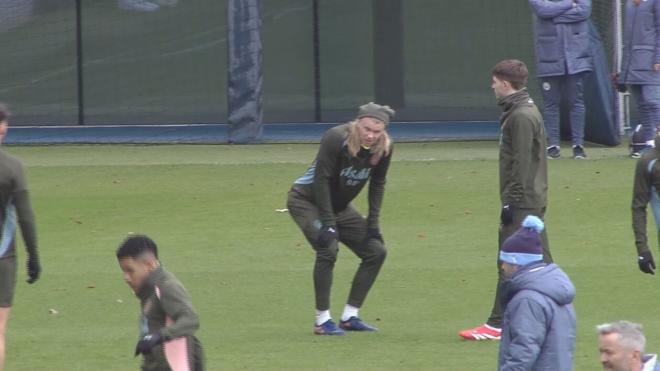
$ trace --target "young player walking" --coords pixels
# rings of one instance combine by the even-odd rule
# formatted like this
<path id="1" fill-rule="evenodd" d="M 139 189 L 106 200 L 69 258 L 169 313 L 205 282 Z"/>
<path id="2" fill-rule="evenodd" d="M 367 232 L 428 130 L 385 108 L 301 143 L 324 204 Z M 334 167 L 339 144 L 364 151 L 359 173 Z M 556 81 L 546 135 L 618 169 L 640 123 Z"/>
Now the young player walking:
<path id="1" fill-rule="evenodd" d="M 193 308 L 187 292 L 179 280 L 163 268 L 158 258 L 158 250 L 154 241 L 144 235 L 133 235 L 125 239 L 116 252 L 119 264 L 126 282 L 140 300 L 142 309 L 140 337 L 135 349 L 135 356 L 143 353 L 144 359 L 142 371 L 204 371 L 203 349 L 200 342 L 194 335 L 199 326 L 198 317 Z"/>
<path id="2" fill-rule="evenodd" d="M 16 280 L 16 266 L 15 235 L 17 226 L 19 224 L 28 255 L 27 262 L 28 283 L 32 284 L 39 278 L 41 271 L 38 251 L 35 220 L 30 201 L 26 179 L 21 161 L 0 150 L 0 305 L 0 371 L 4 370 L 5 350 L 5 333 L 12 304 Z M 4 104 L 0 104 L 0 144 L 7 133 L 9 112 Z"/>

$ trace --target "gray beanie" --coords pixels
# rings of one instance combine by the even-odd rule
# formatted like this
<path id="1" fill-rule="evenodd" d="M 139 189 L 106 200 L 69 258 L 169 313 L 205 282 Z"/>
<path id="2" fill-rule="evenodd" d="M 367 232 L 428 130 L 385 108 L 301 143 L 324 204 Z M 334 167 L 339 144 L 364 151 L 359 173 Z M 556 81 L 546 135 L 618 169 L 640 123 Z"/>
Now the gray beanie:
<path id="1" fill-rule="evenodd" d="M 381 105 L 371 102 L 370 103 L 360 106 L 358 112 L 357 119 L 365 117 L 369 117 L 377 119 L 381 121 L 386 125 L 389 125 L 390 119 L 394 117 L 395 113 L 393 109 L 386 105 Z"/>

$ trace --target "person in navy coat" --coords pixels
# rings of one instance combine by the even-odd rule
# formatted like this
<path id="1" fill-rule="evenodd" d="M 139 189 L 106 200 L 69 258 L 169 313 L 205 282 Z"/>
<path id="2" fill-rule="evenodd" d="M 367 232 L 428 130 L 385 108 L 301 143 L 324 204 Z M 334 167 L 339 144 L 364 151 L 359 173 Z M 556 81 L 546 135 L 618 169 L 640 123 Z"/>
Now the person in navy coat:
<path id="1" fill-rule="evenodd" d="M 660 124 L 660 0 L 628 0 L 625 5 L 623 50 L 621 71 L 614 76 L 619 91 L 625 92 L 629 88 L 638 105 L 639 123 L 635 129 L 631 142 L 631 157 L 640 158 L 643 150 L 654 147 L 654 141 L 656 130 L 656 125 Z"/>
<path id="2" fill-rule="evenodd" d="M 562 101 L 566 101 L 570 119 L 573 158 L 580 159 L 586 158 L 584 147 L 585 108 L 583 96 L 583 83 L 586 74 L 593 70 L 593 63 L 590 47 L 588 22 L 591 12 L 591 0 L 528 0 L 534 15 L 534 38 L 537 76 L 540 80 L 544 102 L 543 114 L 548 140 L 547 156 L 551 159 L 560 158 L 560 107 Z"/>

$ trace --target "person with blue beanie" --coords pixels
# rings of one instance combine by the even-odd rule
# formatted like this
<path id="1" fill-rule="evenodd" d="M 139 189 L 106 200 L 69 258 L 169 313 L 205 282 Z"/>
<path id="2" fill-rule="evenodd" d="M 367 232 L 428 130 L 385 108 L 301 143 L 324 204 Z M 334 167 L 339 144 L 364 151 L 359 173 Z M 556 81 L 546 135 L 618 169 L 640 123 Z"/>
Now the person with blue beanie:
<path id="1" fill-rule="evenodd" d="M 554 263 L 550 264 L 544 263 L 540 234 L 544 228 L 544 222 L 539 218 L 530 214 L 524 220 L 520 229 L 504 241 L 499 256 L 505 278 L 502 294 L 502 304 L 504 311 L 498 365 L 498 371 L 525 370 L 569 371 L 573 369 L 573 359 L 576 330 L 576 315 L 572 304 L 575 296 L 575 288 L 568 276 Z"/>

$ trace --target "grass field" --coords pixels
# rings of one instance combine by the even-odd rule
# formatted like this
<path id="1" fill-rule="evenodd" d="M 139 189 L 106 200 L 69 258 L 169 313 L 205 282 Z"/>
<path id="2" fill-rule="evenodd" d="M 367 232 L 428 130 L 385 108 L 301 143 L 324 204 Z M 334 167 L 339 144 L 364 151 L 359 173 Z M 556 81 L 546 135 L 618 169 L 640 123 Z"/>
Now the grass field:
<path id="1" fill-rule="evenodd" d="M 115 248 L 128 232 L 144 232 L 159 242 L 162 262 L 184 282 L 202 319 L 199 335 L 205 346 L 208 370 L 495 370 L 498 343 L 466 343 L 457 336 L 458 330 L 484 322 L 490 308 L 495 281 L 496 234 L 499 214 L 496 142 L 398 144 L 390 171 L 381 223 L 390 255 L 360 315 L 381 328 L 377 334 L 350 334 L 342 338 L 313 336 L 312 251 L 288 215 L 274 210 L 285 207 L 286 190 L 314 157 L 316 145 L 202 146 L 91 146 L 9 147 L 5 150 L 25 160 L 37 217 L 44 273 L 37 285 L 27 286 L 22 268 L 8 331 L 8 371 L 136 370 L 140 362 L 131 356 L 137 336 L 138 303 L 124 283 L 114 257 Z M 578 333 L 575 358 L 576 370 L 599 370 L 595 324 L 626 318 L 645 324 L 650 352 L 660 352 L 660 321 L 656 278 L 637 271 L 630 220 L 631 181 L 634 162 L 626 157 L 624 148 L 588 148 L 589 161 L 562 159 L 550 162 L 550 190 L 547 223 L 554 259 L 569 273 L 577 288 Z M 342 247 L 336 269 L 332 310 L 339 316 L 358 260 Z M 365 197 L 359 197 L 358 206 L 365 211 Z M 655 247 L 655 232 L 649 235 Z"/>

